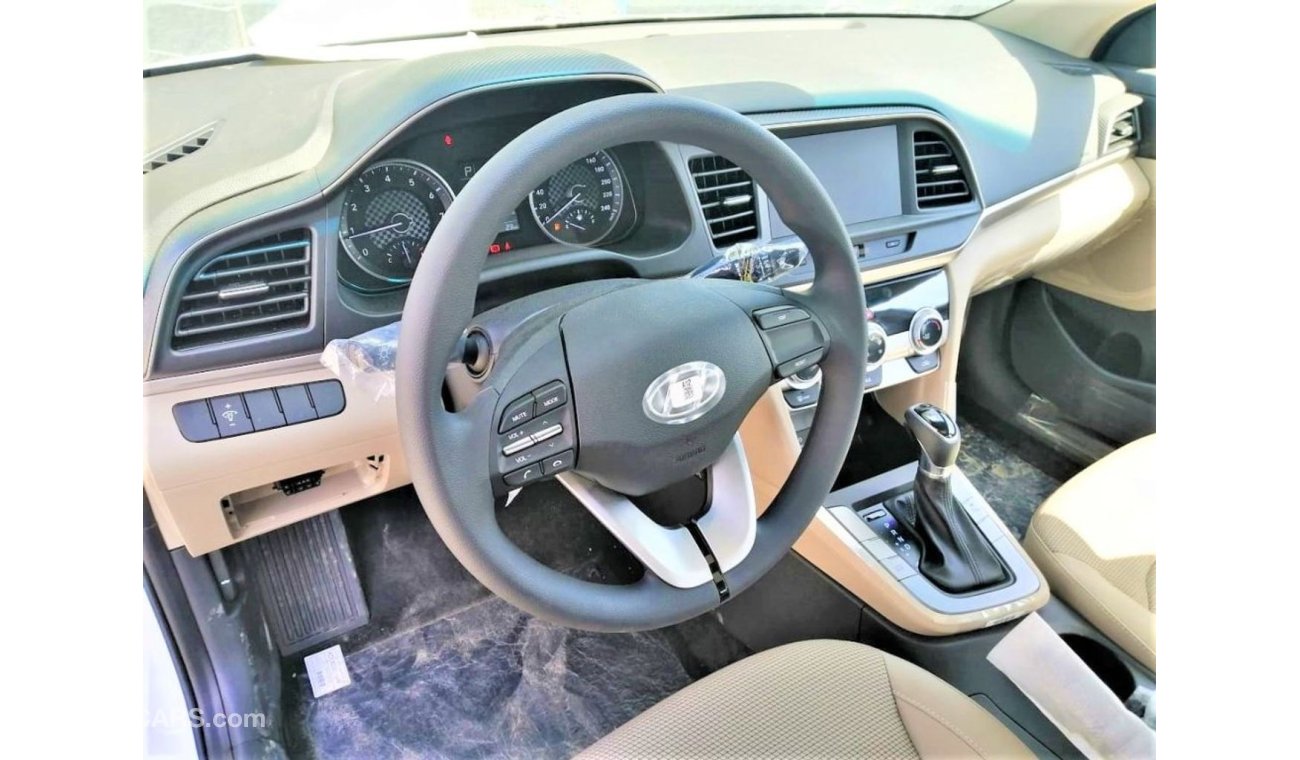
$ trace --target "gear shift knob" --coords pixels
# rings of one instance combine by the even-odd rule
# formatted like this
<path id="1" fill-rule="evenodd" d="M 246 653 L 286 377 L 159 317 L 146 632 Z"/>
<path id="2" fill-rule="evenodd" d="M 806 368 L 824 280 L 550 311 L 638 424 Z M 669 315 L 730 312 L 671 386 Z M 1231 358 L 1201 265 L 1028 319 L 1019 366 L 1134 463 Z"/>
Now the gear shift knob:
<path id="1" fill-rule="evenodd" d="M 932 477 L 945 478 L 956 463 L 961 441 L 960 431 L 955 420 L 939 407 L 925 402 L 910 407 L 905 415 L 904 421 L 909 431 L 916 440 L 921 450 L 920 468 L 923 473 Z"/>

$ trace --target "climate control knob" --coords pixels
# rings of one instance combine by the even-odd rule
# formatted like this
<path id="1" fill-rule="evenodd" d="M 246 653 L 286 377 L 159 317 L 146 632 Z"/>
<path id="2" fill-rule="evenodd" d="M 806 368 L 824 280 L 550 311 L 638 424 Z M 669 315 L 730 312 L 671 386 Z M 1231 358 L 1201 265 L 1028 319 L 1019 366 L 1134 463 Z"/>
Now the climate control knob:
<path id="1" fill-rule="evenodd" d="M 866 372 L 870 372 L 879 367 L 884 360 L 887 348 L 887 340 L 888 336 L 884 328 L 877 321 L 871 320 L 867 322 L 866 352 L 867 356 Z"/>
<path id="2" fill-rule="evenodd" d="M 913 348 L 917 354 L 924 355 L 932 353 L 942 345 L 946 337 L 946 328 L 940 313 L 932 307 L 925 307 L 914 313 L 910 325 L 910 340 Z"/>

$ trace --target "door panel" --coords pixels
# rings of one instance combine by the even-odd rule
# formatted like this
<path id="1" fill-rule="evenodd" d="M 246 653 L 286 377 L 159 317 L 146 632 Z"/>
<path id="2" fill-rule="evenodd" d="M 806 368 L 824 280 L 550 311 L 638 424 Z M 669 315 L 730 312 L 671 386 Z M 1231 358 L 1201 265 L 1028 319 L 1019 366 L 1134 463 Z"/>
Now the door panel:
<path id="1" fill-rule="evenodd" d="M 1054 403 L 1068 420 L 1120 444 L 1154 432 L 1156 391 L 1155 312 L 1125 310 L 1032 280 L 1017 286 L 1010 327 L 1010 359 L 1015 372 L 1032 392 Z"/>

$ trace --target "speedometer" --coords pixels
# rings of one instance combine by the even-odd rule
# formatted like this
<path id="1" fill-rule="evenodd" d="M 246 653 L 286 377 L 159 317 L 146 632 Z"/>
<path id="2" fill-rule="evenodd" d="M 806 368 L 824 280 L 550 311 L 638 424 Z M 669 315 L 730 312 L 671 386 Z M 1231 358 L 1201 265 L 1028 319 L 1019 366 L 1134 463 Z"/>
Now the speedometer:
<path id="1" fill-rule="evenodd" d="M 367 168 L 348 185 L 343 201 L 343 212 L 339 233 L 342 244 L 350 257 L 365 273 L 390 282 L 406 282 L 411 279 L 433 231 L 455 198 L 447 183 L 432 169 L 413 161 L 399 159 L 379 162 Z"/>
<path id="2" fill-rule="evenodd" d="M 624 181 L 619 167 L 607 152 L 599 150 L 571 163 L 530 194 L 529 199 L 534 218 L 546 235 L 557 242 L 574 245 L 593 245 L 607 237 L 615 228 L 624 209 Z"/>

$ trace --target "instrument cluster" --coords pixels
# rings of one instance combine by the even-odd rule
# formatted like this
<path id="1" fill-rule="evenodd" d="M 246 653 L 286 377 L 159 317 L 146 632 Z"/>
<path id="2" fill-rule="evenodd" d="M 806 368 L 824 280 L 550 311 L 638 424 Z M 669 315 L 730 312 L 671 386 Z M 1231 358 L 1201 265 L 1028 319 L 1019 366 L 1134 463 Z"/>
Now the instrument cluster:
<path id="1" fill-rule="evenodd" d="M 458 194 L 495 152 L 542 117 L 536 116 L 465 123 L 457 128 L 422 134 L 403 142 L 363 169 L 343 190 L 339 229 L 341 279 L 355 290 L 368 291 L 402 288 L 410 282 L 433 232 Z M 531 192 L 504 222 L 487 253 L 499 255 L 550 244 L 585 247 L 614 243 L 628 236 L 637 225 L 635 206 L 618 149 L 596 150 L 565 167 Z"/>

